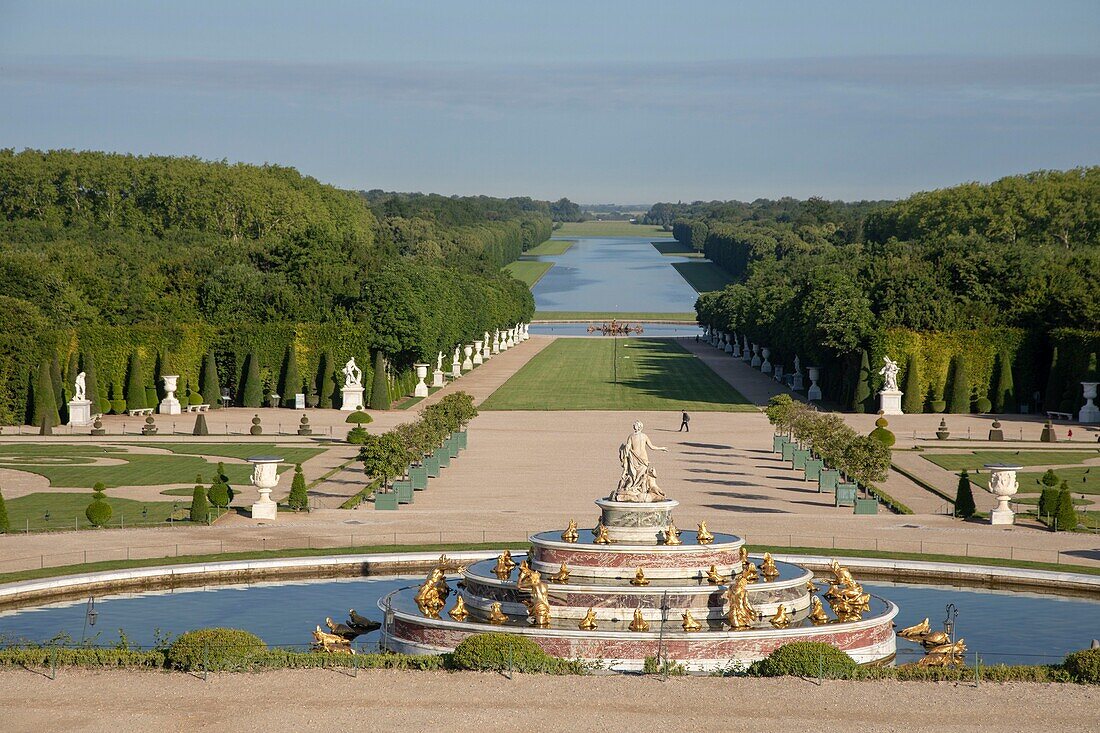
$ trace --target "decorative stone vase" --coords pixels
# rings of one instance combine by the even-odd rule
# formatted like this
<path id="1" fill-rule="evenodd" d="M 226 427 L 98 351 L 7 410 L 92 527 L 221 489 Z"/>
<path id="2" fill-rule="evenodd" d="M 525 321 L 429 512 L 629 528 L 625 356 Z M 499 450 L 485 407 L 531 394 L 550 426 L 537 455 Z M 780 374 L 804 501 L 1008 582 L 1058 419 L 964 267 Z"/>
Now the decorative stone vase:
<path id="1" fill-rule="evenodd" d="M 425 363 L 415 363 L 414 367 L 417 378 L 417 383 L 414 389 L 414 397 L 427 397 L 429 393 L 428 387 L 425 381 L 429 365 Z"/>
<path id="2" fill-rule="evenodd" d="M 473 369 L 474 365 L 471 356 L 473 352 L 473 345 L 467 345 L 463 347 L 464 359 L 461 366 L 463 371 L 469 371 Z"/>
<path id="3" fill-rule="evenodd" d="M 1086 424 L 1096 424 L 1100 423 L 1100 410 L 1095 403 L 1098 391 L 1098 382 L 1082 382 L 1083 393 L 1086 403 L 1081 409 L 1079 413 L 1079 422 Z"/>
<path id="4" fill-rule="evenodd" d="M 769 347 L 762 347 L 761 351 L 763 358 L 761 365 L 761 373 L 770 374 L 773 370 L 773 366 L 770 361 L 771 352 Z"/>
<path id="5" fill-rule="evenodd" d="M 482 353 L 483 349 L 483 341 L 477 339 L 474 343 L 473 359 L 472 360 L 473 365 L 480 365 L 484 363 L 484 358 Z"/>
<path id="6" fill-rule="evenodd" d="M 950 434 L 946 424 L 945 418 L 941 418 L 940 423 L 936 432 L 937 439 L 941 440 L 945 440 L 949 438 Z"/>
<path id="7" fill-rule="evenodd" d="M 818 384 L 820 377 L 821 367 L 808 366 L 807 371 L 811 384 L 807 391 L 807 399 L 812 402 L 822 400 L 822 392 Z"/>
<path id="8" fill-rule="evenodd" d="M 761 358 L 761 347 L 757 344 L 752 344 L 752 355 L 750 363 L 750 366 L 754 368 L 760 368 L 763 362 Z"/>
<path id="9" fill-rule="evenodd" d="M 277 520 L 277 505 L 269 496 L 278 483 L 278 468 L 283 459 L 275 456 L 258 456 L 248 458 L 247 462 L 253 465 L 253 471 L 250 478 L 253 485 L 257 488 L 259 495 L 259 500 L 252 505 L 251 510 L 252 519 Z"/>
<path id="10" fill-rule="evenodd" d="M 158 412 L 162 414 L 176 415 L 181 414 L 181 405 L 175 394 L 178 387 L 178 383 L 179 375 L 164 375 L 162 378 L 166 395 L 159 405 Z"/>
<path id="11" fill-rule="evenodd" d="M 990 472 L 989 488 L 998 501 L 998 505 L 990 514 L 990 523 L 995 525 L 1014 524 L 1014 513 L 1008 504 L 1019 489 L 1016 474 L 1022 467 L 1018 465 L 1006 464 L 986 464 L 985 466 Z"/>

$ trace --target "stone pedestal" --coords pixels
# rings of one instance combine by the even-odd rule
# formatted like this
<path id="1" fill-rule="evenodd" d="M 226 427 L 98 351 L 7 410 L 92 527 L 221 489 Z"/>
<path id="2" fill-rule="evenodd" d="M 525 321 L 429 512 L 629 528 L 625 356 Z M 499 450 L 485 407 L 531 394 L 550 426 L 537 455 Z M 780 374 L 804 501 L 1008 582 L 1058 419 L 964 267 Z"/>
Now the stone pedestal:
<path id="1" fill-rule="evenodd" d="M 608 530 L 608 535 L 612 542 L 628 544 L 658 544 L 672 519 L 672 511 L 679 503 L 675 500 L 667 500 L 655 502 L 622 502 L 599 498 L 595 503 L 600 507 L 602 514 L 602 522 Z"/>
<path id="2" fill-rule="evenodd" d="M 724 349 L 725 353 L 730 354 L 734 352 L 733 342 L 727 337 L 724 345 Z"/>
<path id="3" fill-rule="evenodd" d="M 433 380 L 432 387 L 441 388 L 445 386 L 445 377 L 444 373 L 441 369 L 437 369 L 433 371 Z"/>
<path id="4" fill-rule="evenodd" d="M 472 345 L 467 345 L 463 347 L 464 359 L 461 366 L 464 371 L 469 371 L 473 369 L 474 365 L 471 356 L 473 352 L 473 348 Z"/>
<path id="5" fill-rule="evenodd" d="M 251 478 L 252 484 L 258 489 L 260 499 L 251 506 L 251 515 L 253 519 L 277 520 L 277 503 L 269 497 L 278 482 L 278 476 L 277 469 L 283 458 L 272 456 L 257 456 L 246 459 L 248 463 L 253 464 L 253 472 Z"/>
<path id="6" fill-rule="evenodd" d="M 163 375 L 163 379 L 166 396 L 160 403 L 158 410 L 159 414 L 176 415 L 181 414 L 181 405 L 179 401 L 175 396 L 179 375 Z"/>
<path id="7" fill-rule="evenodd" d="M 425 381 L 429 364 L 417 363 L 414 367 L 418 381 L 414 389 L 414 397 L 427 397 L 429 393 L 428 387 Z"/>
<path id="8" fill-rule="evenodd" d="M 822 398 L 822 392 L 818 384 L 820 377 L 820 367 L 807 367 L 809 377 L 811 384 L 807 391 L 807 399 L 811 401 L 820 401 Z"/>
<path id="9" fill-rule="evenodd" d="M 747 337 L 742 337 L 741 357 L 742 361 L 747 362 L 751 361 L 751 348 Z"/>
<path id="10" fill-rule="evenodd" d="M 773 370 L 773 366 L 770 361 L 770 348 L 764 347 L 761 351 L 763 358 L 761 364 L 761 372 L 767 374 L 772 373 Z"/>
<path id="11" fill-rule="evenodd" d="M 364 395 L 365 390 L 362 386 L 354 387 L 350 387 L 344 386 L 342 390 L 341 410 L 350 412 L 360 409 L 365 406 Z"/>
<path id="12" fill-rule="evenodd" d="M 491 348 L 492 355 L 501 352 L 500 334 L 499 330 L 494 332 L 494 335 Z"/>
<path id="13" fill-rule="evenodd" d="M 803 376 L 800 372 L 796 372 L 791 375 L 791 382 L 790 386 L 793 391 L 799 392 L 804 389 Z"/>
<path id="14" fill-rule="evenodd" d="M 92 418 L 91 401 L 87 400 L 73 400 L 68 402 L 69 426 L 86 426 L 92 424 Z"/>
<path id="15" fill-rule="evenodd" d="M 1016 473 L 1022 467 L 1018 465 L 1006 464 L 986 464 L 985 466 L 990 472 L 989 488 L 998 501 L 998 505 L 990 514 L 990 523 L 995 525 L 1014 524 L 1014 513 L 1009 506 L 1010 499 L 1018 492 Z"/>
<path id="16" fill-rule="evenodd" d="M 752 344 L 752 355 L 750 363 L 750 366 L 754 368 L 759 368 L 763 362 L 760 355 L 760 346 L 757 344 Z"/>
<path id="17" fill-rule="evenodd" d="M 303 393 L 296 393 L 294 397 L 295 403 L 295 408 L 300 410 L 306 408 L 306 395 Z"/>
<path id="18" fill-rule="evenodd" d="M 784 367 L 781 365 L 775 365 L 773 369 L 773 376 L 776 381 L 782 384 L 784 383 Z"/>
<path id="19" fill-rule="evenodd" d="M 473 356 L 472 361 L 473 365 L 480 365 L 484 363 L 484 358 L 482 354 L 484 341 L 478 340 L 474 344 Z"/>
<path id="20" fill-rule="evenodd" d="M 1082 382 L 1083 390 L 1083 395 L 1086 400 L 1086 404 L 1081 409 L 1079 413 L 1079 422 L 1086 424 L 1096 424 L 1100 423 L 1100 408 L 1096 407 L 1095 400 L 1097 397 L 1097 388 L 1100 383 L 1094 382 Z"/>
<path id="21" fill-rule="evenodd" d="M 880 410 L 883 415 L 903 415 L 901 404 L 903 392 L 899 390 L 881 390 L 879 394 Z"/>

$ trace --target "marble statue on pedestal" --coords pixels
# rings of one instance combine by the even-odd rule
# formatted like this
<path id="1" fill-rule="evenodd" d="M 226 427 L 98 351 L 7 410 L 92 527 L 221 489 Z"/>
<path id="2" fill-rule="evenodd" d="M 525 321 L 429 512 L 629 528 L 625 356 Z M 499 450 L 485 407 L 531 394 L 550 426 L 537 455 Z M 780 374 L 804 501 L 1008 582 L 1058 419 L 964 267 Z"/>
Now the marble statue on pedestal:
<path id="1" fill-rule="evenodd" d="M 649 502 L 663 500 L 665 496 L 658 486 L 655 469 L 651 466 L 648 454 L 648 449 L 665 452 L 667 448 L 653 445 L 647 435 L 642 431 L 643 423 L 636 420 L 633 424 L 633 432 L 619 448 L 622 472 L 618 485 L 609 498 L 614 501 L 633 502 Z"/>
<path id="2" fill-rule="evenodd" d="M 92 423 L 92 416 L 91 403 L 86 397 L 86 374 L 82 371 L 76 376 L 74 387 L 74 397 L 69 403 L 69 426 L 85 426 Z"/>
<path id="3" fill-rule="evenodd" d="M 491 356 L 491 343 L 489 334 L 486 330 L 483 337 L 483 345 L 482 358 L 483 362 L 489 360 Z"/>
<path id="4" fill-rule="evenodd" d="M 345 383 L 342 389 L 341 411 L 355 411 L 365 406 L 364 395 L 364 388 L 362 384 L 362 371 L 356 364 L 353 356 L 346 363 L 342 371 L 345 378 Z"/>
<path id="5" fill-rule="evenodd" d="M 791 389 L 794 391 L 802 391 L 804 387 L 803 380 L 803 376 L 801 372 L 801 365 L 799 357 L 795 354 L 794 361 L 794 371 L 791 377 Z"/>
<path id="6" fill-rule="evenodd" d="M 888 356 L 884 356 L 884 364 L 878 373 L 884 377 L 884 388 L 879 392 L 880 404 L 880 410 L 883 415 L 903 415 L 901 404 L 902 392 L 898 389 L 897 378 L 899 370 L 898 364 Z"/>
<path id="7" fill-rule="evenodd" d="M 462 376 L 460 351 L 460 347 L 456 346 L 452 359 L 451 370 L 451 376 L 456 379 Z"/>
<path id="8" fill-rule="evenodd" d="M 501 351 L 500 334 L 500 330 L 496 329 L 494 333 L 492 345 L 491 350 L 493 354 L 497 354 Z"/>
<path id="9" fill-rule="evenodd" d="M 86 400 L 86 373 L 82 371 L 76 376 L 74 387 L 74 401 L 81 401 Z"/>
<path id="10" fill-rule="evenodd" d="M 445 386 L 444 373 L 442 369 L 443 357 L 442 351 L 439 351 L 437 355 L 437 360 L 435 369 L 433 372 L 433 380 L 432 387 L 441 388 Z"/>

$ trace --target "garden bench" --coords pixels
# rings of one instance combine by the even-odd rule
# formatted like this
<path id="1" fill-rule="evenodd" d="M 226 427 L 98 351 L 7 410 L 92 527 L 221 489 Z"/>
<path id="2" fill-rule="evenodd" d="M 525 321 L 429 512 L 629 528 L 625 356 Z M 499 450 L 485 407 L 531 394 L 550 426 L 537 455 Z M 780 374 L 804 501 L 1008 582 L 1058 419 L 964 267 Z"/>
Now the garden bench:
<path id="1" fill-rule="evenodd" d="M 1056 411 L 1047 411 L 1046 413 L 1047 417 L 1053 420 L 1057 419 L 1067 421 L 1072 421 L 1073 417 L 1072 413 Z"/>
<path id="2" fill-rule="evenodd" d="M 146 416 L 154 414 L 154 408 L 136 408 L 127 410 L 127 414 L 132 417 L 135 416 Z"/>
<path id="3" fill-rule="evenodd" d="M 210 404 L 201 404 L 197 405 L 187 405 L 187 412 L 191 413 L 204 412 L 208 412 L 210 408 Z"/>

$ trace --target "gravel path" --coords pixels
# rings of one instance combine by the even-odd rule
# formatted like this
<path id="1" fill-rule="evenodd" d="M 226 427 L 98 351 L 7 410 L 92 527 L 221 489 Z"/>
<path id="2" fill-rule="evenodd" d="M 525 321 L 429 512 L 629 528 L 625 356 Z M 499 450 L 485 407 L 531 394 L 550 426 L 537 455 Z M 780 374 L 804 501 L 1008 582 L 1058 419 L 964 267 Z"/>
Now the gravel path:
<path id="1" fill-rule="evenodd" d="M 1100 688 L 1076 685 L 911 683 L 826 681 L 823 685 L 798 679 L 646 678 L 619 676 L 563 677 L 431 672 L 364 671 L 354 678 L 337 672 L 310 670 L 212 676 L 209 682 L 178 673 L 62 670 L 54 682 L 32 671 L 0 671 L 0 716 L 11 733 L 179 730 L 254 732 L 283 731 L 526 731 L 751 731 L 755 733 L 803 731 L 982 731 L 1094 731 L 1100 728 Z"/>

